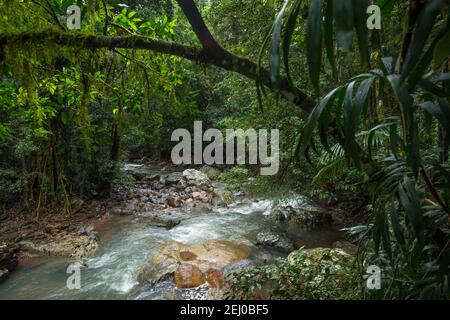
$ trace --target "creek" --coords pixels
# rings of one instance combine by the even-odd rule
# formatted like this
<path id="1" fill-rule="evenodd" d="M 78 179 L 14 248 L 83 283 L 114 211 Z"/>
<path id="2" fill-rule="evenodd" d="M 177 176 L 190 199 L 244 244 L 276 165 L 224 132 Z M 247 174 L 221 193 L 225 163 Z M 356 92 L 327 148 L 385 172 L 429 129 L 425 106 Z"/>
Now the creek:
<path id="1" fill-rule="evenodd" d="M 273 223 L 267 216 L 273 203 L 268 200 L 249 201 L 245 199 L 231 206 L 220 208 L 212 212 L 200 212 L 190 213 L 180 224 L 169 230 L 164 228 L 151 226 L 144 217 L 124 217 L 113 221 L 101 233 L 100 246 L 95 255 L 85 260 L 81 272 L 81 290 L 69 290 L 65 284 L 70 274 L 66 273 L 67 268 L 72 261 L 66 258 L 52 257 L 43 258 L 17 270 L 0 286 L 0 299 L 200 299 L 205 296 L 207 288 L 201 287 L 190 289 L 177 289 L 171 281 L 164 281 L 155 285 L 141 284 L 136 280 L 143 267 L 149 264 L 149 257 L 157 252 L 161 245 L 171 240 L 189 244 L 201 243 L 207 240 L 230 240 L 254 242 L 259 231 L 268 230 Z M 339 232 L 327 229 L 315 231 L 296 230 L 295 238 L 307 247 L 329 246 L 341 237 Z M 249 259 L 257 263 L 268 263 L 276 257 L 286 256 L 286 254 L 272 249 L 255 246 Z M 136 170 L 146 170 L 150 174 L 162 173 L 156 169 L 135 166 Z"/>

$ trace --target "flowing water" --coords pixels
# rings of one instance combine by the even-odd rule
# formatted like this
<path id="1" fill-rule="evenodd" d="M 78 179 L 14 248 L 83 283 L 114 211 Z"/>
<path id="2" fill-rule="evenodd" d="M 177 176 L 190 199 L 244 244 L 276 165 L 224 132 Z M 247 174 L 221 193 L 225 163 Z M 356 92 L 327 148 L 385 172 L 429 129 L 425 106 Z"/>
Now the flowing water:
<path id="1" fill-rule="evenodd" d="M 170 240 L 191 244 L 213 239 L 247 241 L 254 241 L 258 232 L 269 229 L 272 223 L 266 216 L 271 207 L 271 201 L 266 200 L 255 202 L 243 202 L 228 208 L 224 208 L 212 213 L 193 213 L 179 225 L 170 230 L 151 226 L 147 223 L 145 218 L 124 218 L 111 224 L 101 235 L 100 247 L 95 256 L 85 260 L 81 270 L 81 290 L 68 290 L 66 283 L 68 277 L 67 268 L 73 261 L 61 258 L 47 258 L 38 260 L 30 266 L 19 268 L 0 286 L 0 299 L 189 299 L 202 298 L 203 287 L 186 290 L 175 289 L 171 282 L 163 282 L 154 286 L 138 284 L 137 277 L 141 269 L 149 263 L 149 256 L 158 251 L 160 245 Z M 329 246 L 340 237 L 339 233 L 331 230 L 311 231 L 298 231 L 294 237 L 307 247 Z M 256 247 L 253 251 L 251 259 L 260 263 L 268 263 L 271 259 L 284 254 Z M 159 173 L 154 168 L 146 172 Z M 144 170 L 142 166 L 133 169 Z"/>

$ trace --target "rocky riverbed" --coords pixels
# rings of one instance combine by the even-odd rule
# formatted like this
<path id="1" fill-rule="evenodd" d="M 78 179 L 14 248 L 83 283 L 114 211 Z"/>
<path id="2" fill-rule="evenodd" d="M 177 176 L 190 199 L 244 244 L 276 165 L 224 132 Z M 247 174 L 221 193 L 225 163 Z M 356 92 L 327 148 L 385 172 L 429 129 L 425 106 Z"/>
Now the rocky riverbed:
<path id="1" fill-rule="evenodd" d="M 225 284 L 223 275 L 252 265 L 270 263 L 275 257 L 283 257 L 299 247 L 330 247 L 343 237 L 341 233 L 331 229 L 332 217 L 328 212 L 300 196 L 295 196 L 275 204 L 266 200 L 246 198 L 242 192 L 229 192 L 213 181 L 221 173 L 216 168 L 206 167 L 201 170 L 189 169 L 178 172 L 168 172 L 142 165 L 128 164 L 123 169 L 134 176 L 136 183 L 131 187 L 115 189 L 107 201 L 87 202 L 71 220 L 54 221 L 43 232 L 29 227 L 29 233 L 15 238 L 14 246 L 4 245 L 9 253 L 8 260 L 17 261 L 17 253 L 22 260 L 28 256 L 42 257 L 12 273 L 15 265 L 5 269 L 10 277 L 0 288 L 0 298 L 17 298 L 25 296 L 33 298 L 68 298 L 197 299 L 211 297 Z M 81 261 L 83 280 L 82 289 L 77 291 L 68 290 L 65 285 L 66 267 L 75 261 Z M 86 208 L 90 209 L 89 219 L 73 219 L 82 214 Z M 41 286 L 30 288 L 30 280 L 39 279 Z M 6 234 L 13 235 L 11 228 Z M 62 258 L 49 258 L 56 255 Z"/>

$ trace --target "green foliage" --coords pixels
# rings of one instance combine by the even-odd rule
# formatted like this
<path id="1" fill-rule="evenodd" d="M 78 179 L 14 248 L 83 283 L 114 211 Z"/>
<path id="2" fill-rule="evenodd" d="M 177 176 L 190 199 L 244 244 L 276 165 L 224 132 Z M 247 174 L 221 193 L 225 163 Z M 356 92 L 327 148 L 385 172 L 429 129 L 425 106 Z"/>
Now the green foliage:
<path id="1" fill-rule="evenodd" d="M 203 120 L 208 127 L 254 129 L 266 128 L 281 129 L 281 169 L 278 177 L 253 177 L 257 167 L 235 167 L 224 174 L 221 179 L 232 188 L 244 188 L 256 194 L 275 188 L 281 193 L 288 189 L 308 189 L 310 195 L 334 203 L 340 191 L 363 193 L 371 200 L 366 204 L 368 225 L 349 230 L 361 243 L 359 265 L 376 264 L 382 267 L 384 276 L 381 292 L 364 293 L 373 298 L 448 298 L 450 249 L 448 245 L 450 184 L 449 172 L 450 121 L 448 55 L 450 21 L 448 0 L 430 0 L 422 5 L 409 7 L 406 1 L 380 0 L 383 27 L 381 31 L 368 31 L 366 25 L 368 0 L 284 1 L 213 0 L 199 3 L 198 7 L 219 43 L 230 51 L 257 62 L 256 91 L 252 82 L 237 75 L 184 61 L 180 58 L 141 50 L 110 49 L 94 50 L 85 48 L 85 43 L 62 48 L 49 41 L 33 46 L 23 42 L 5 45 L 0 48 L 0 191 L 2 202 L 22 201 L 37 206 L 55 202 L 66 209 L 69 195 L 106 196 L 113 185 L 129 185 L 133 180 L 119 171 L 124 160 L 144 157 L 167 157 L 172 146 L 171 133 L 176 128 L 192 129 L 193 120 Z M 85 35 L 126 36 L 136 35 L 187 44 L 198 43 L 195 34 L 180 10 L 175 10 L 172 1 L 112 0 L 107 2 L 87 1 L 83 7 L 81 31 L 73 31 Z M 353 283 L 345 281 L 344 287 L 332 281 L 318 284 L 314 279 L 325 276 L 329 260 L 310 266 L 302 253 L 294 263 L 279 261 L 276 265 L 259 268 L 235 278 L 236 294 L 248 296 L 258 283 L 274 278 L 280 283 L 270 294 L 276 298 L 353 298 L 355 294 Z M 64 22 L 65 9 L 74 1 L 51 0 L 47 1 L 0 1 L 0 34 L 56 29 L 67 32 Z M 281 78 L 286 75 L 289 83 L 317 99 L 317 106 L 308 115 L 289 102 L 279 100 L 279 91 L 272 95 L 262 84 L 262 68 L 268 69 L 273 88 L 281 90 Z M 312 168 L 307 167 L 303 158 L 316 165 Z M 344 269 L 351 275 L 354 269 Z"/>
<path id="2" fill-rule="evenodd" d="M 198 115 L 192 97 L 192 88 L 184 83 L 185 75 L 175 65 L 181 64 L 181 58 L 149 54 L 143 51 L 128 52 L 124 50 L 94 52 L 80 48 L 67 48 L 54 46 L 49 42 L 32 48 L 21 44 L 3 46 L 0 55 L 0 161 L 6 170 L 2 181 L 16 177 L 20 188 L 11 183 L 11 188 L 4 190 L 4 199 L 15 202 L 20 194 L 22 199 L 29 199 L 39 206 L 55 201 L 66 200 L 71 194 L 88 197 L 107 194 L 113 184 L 129 183 L 128 177 L 122 177 L 119 168 L 122 155 L 140 150 L 151 152 L 170 149 L 170 134 L 173 129 L 193 122 L 193 117 Z M 175 40 L 177 23 L 172 10 L 170 20 L 166 14 L 166 1 L 161 1 L 161 15 L 143 16 L 139 9 L 143 4 L 132 3 L 129 8 L 110 1 L 105 10 L 101 2 L 89 1 L 82 11 L 82 24 L 80 33 L 116 36 L 133 33 L 169 40 Z M 73 2 L 57 0 L 44 3 L 16 1 L 0 4 L 2 11 L 11 13 L 0 18 L 0 32 L 10 32 L 36 30 L 45 30 L 52 27 L 64 27 L 63 19 L 56 20 L 53 11 L 60 16 L 65 15 L 65 8 Z M 127 144 L 133 137 L 140 127 L 145 131 L 134 144 Z M 158 5 L 152 4 L 155 11 Z"/>
<path id="3" fill-rule="evenodd" d="M 442 40 L 446 37 L 450 20 L 448 16 L 449 5 L 440 0 L 429 1 L 422 9 L 412 6 L 409 10 L 420 10 L 417 21 L 408 21 L 408 28 L 413 29 L 411 41 L 402 44 L 408 50 L 395 54 L 400 57 L 396 67 L 393 58 L 374 59 L 369 63 L 367 31 L 363 14 L 368 2 L 358 1 L 336 1 L 328 2 L 323 11 L 321 1 L 314 1 L 310 7 L 307 40 L 307 50 L 311 83 L 318 93 L 322 62 L 321 55 L 321 42 L 323 37 L 330 66 L 334 72 L 333 29 L 330 22 L 332 9 L 337 42 L 344 55 L 352 49 L 355 30 L 361 59 L 360 66 L 368 70 L 356 76 L 340 77 L 341 81 L 322 98 L 311 113 L 298 140 L 295 156 L 305 155 L 307 160 L 312 162 L 311 151 L 319 155 L 319 164 L 324 166 L 315 177 L 314 182 L 324 181 L 328 175 L 334 176 L 342 174 L 346 165 L 358 170 L 372 201 L 372 212 L 369 218 L 369 225 L 364 234 L 363 263 L 382 265 L 391 279 L 383 288 L 383 297 L 422 298 L 448 298 L 448 276 L 450 272 L 448 237 L 449 220 L 448 185 L 445 177 L 450 176 L 448 157 L 450 121 L 448 73 L 432 69 L 438 63 L 442 64 L 442 57 L 432 53 L 442 50 Z M 440 137 L 430 142 L 430 123 L 440 130 Z M 394 11 L 393 4 L 385 1 L 382 5 L 384 11 Z M 286 34 L 291 35 L 296 25 L 286 22 Z M 329 138 L 333 138 L 338 145 L 329 148 Z M 270 59 L 280 59 L 272 51 Z M 321 150 L 315 144 L 318 139 L 321 143 Z M 375 57 L 380 53 L 376 50 L 371 56 Z M 323 23 L 325 34 L 321 35 Z M 316 128 L 320 139 L 316 138 Z"/>
<path id="4" fill-rule="evenodd" d="M 275 263 L 263 266 L 246 268 L 242 271 L 230 274 L 226 279 L 229 286 L 228 296 L 233 299 L 263 298 L 280 300 L 329 299 L 358 299 L 361 281 L 352 264 L 352 258 L 348 255 L 341 251 L 329 249 L 319 249 L 307 250 L 301 249 L 290 254 L 288 259 L 278 259 Z"/>
<path id="5" fill-rule="evenodd" d="M 228 188 L 233 189 L 238 189 L 243 185 L 248 182 L 248 178 L 250 177 L 250 173 L 248 169 L 238 166 L 236 166 L 231 169 L 225 172 L 220 176 L 219 180 L 227 185 Z"/>

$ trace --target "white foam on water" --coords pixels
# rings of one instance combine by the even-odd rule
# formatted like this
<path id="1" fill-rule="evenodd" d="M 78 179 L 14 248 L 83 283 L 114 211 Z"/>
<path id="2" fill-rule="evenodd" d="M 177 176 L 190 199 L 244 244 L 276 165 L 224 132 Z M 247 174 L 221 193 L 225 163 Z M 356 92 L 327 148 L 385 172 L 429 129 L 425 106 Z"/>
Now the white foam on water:
<path id="1" fill-rule="evenodd" d="M 131 291 L 135 286 L 139 284 L 134 274 L 129 270 L 123 274 L 119 281 L 111 283 L 111 287 L 112 289 L 117 291 L 121 293 L 127 293 Z"/>

